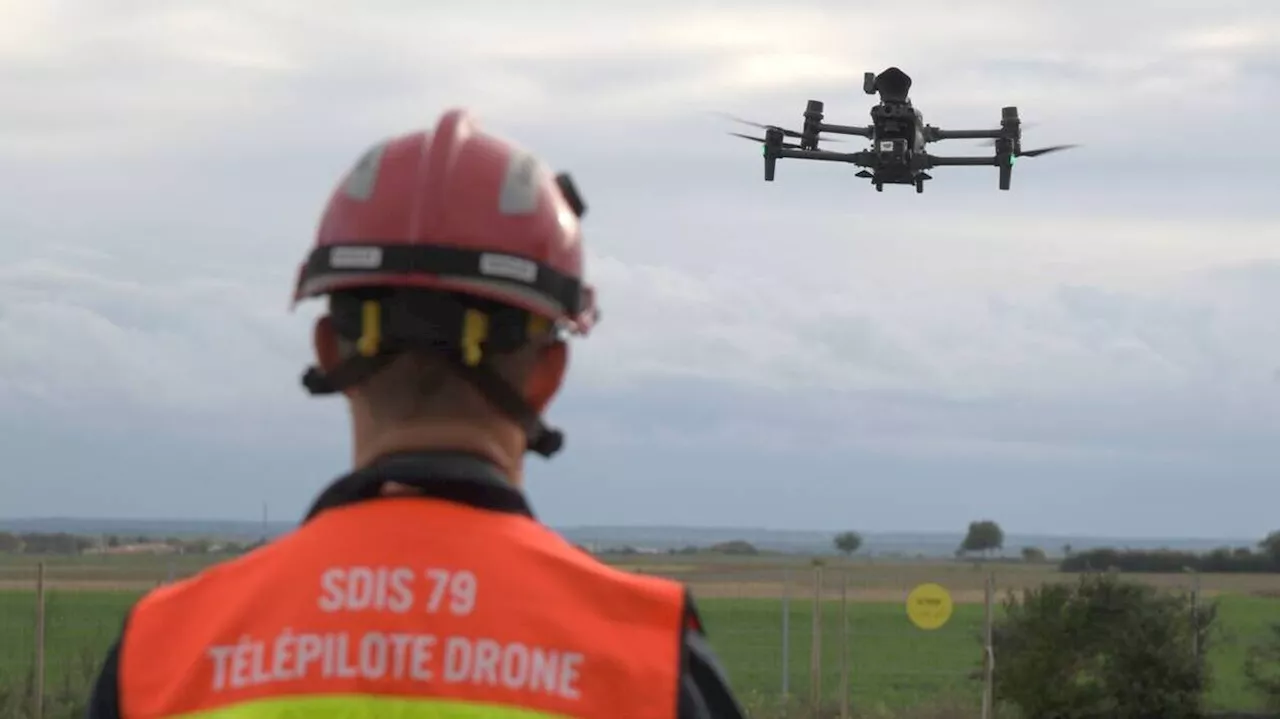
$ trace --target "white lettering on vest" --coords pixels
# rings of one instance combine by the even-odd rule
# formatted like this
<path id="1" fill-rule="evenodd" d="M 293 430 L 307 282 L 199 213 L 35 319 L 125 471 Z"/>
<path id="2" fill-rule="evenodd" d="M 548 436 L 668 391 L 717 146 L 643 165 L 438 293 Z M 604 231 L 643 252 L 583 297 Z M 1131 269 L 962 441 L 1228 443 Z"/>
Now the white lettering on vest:
<path id="1" fill-rule="evenodd" d="M 327 613 L 341 612 L 384 611 L 401 614 L 410 610 L 414 604 L 414 584 L 417 574 L 413 569 L 406 567 L 383 567 L 354 566 L 350 567 L 330 567 L 321 573 L 319 582 L 321 593 L 317 601 L 318 608 Z"/>
<path id="2" fill-rule="evenodd" d="M 235 644 L 211 646 L 206 653 L 212 664 L 211 689 L 216 692 L 310 679 L 371 682 L 406 679 L 427 684 L 438 679 L 446 684 L 470 684 L 504 689 L 514 692 L 528 692 L 574 700 L 580 699 L 579 679 L 585 659 L 583 653 L 536 646 L 518 642 L 503 643 L 493 639 L 451 636 L 442 641 L 432 634 L 369 631 L 354 636 L 346 632 L 310 633 L 286 629 L 267 639 L 242 636 Z M 439 645 L 445 650 L 437 655 Z"/>
<path id="3" fill-rule="evenodd" d="M 529 691 L 572 699 L 580 698 L 579 682 L 581 666 L 585 659 L 583 654 L 527 645 L 517 642 L 504 644 L 492 639 L 451 636 L 445 641 L 445 663 L 443 679 L 446 683 L 465 683 L 504 688 L 514 691 Z"/>
<path id="4" fill-rule="evenodd" d="M 211 664 L 211 687 L 215 693 L 272 684 L 319 680 L 332 683 L 336 690 L 351 690 L 355 686 L 393 680 L 491 687 L 517 693 L 533 693 L 572 700 L 580 699 L 580 676 L 586 660 L 582 652 L 462 635 L 439 637 L 434 634 L 381 630 L 312 632 L 286 627 L 271 637 L 242 636 L 233 644 L 211 646 L 205 651 Z M 433 567 L 420 570 L 402 566 L 351 565 L 324 568 L 319 574 L 316 607 L 327 614 L 357 612 L 403 615 L 411 611 L 452 615 L 465 624 L 478 607 L 480 581 L 471 569 Z"/>

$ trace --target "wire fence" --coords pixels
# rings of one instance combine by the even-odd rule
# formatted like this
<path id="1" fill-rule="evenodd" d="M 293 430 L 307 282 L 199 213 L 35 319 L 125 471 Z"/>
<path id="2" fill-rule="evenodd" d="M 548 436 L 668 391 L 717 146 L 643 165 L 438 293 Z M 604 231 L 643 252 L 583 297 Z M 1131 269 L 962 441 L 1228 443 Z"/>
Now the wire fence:
<path id="1" fill-rule="evenodd" d="M 990 648 L 991 629 L 1002 593 L 1040 582 L 1032 577 L 999 576 L 987 567 L 961 565 L 878 566 L 873 563 L 843 566 L 767 566 L 760 564 L 686 566 L 656 558 L 630 566 L 631 570 L 685 581 L 695 594 L 703 622 L 736 690 L 754 717 L 773 719 L 885 716 L 919 705 L 950 706 L 957 716 L 989 718 L 993 713 L 991 690 L 995 658 Z M 145 590 L 195 570 L 186 566 L 128 576 L 118 569 L 87 578 L 81 566 L 74 577 L 59 575 L 59 567 L 40 564 L 22 581 L 10 574 L 0 593 L 0 717 L 7 719 L 69 719 L 82 716 L 92 682 L 107 648 L 117 638 L 129 608 Z"/>
<path id="2" fill-rule="evenodd" d="M 755 715 L 777 717 L 880 715 L 922 705 L 954 707 L 966 716 L 989 716 L 990 694 L 989 631 L 998 601 L 992 574 L 967 575 L 965 586 L 920 576 L 928 571 L 869 566 L 817 568 L 741 568 L 692 576 L 670 573 L 692 587 L 709 635 L 736 688 Z M 933 610 L 929 617 L 908 608 Z"/>

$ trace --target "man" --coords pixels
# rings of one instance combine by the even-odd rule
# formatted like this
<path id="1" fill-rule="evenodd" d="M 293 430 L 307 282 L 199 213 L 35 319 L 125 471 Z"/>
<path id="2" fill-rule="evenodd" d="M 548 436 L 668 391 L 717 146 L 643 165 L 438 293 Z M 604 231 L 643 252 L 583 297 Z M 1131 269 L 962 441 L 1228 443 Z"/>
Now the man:
<path id="1" fill-rule="evenodd" d="M 514 719 L 738 719 L 743 715 L 705 638 L 692 601 L 680 584 L 606 568 L 534 520 L 520 489 L 525 451 L 550 456 L 560 449 L 562 436 L 540 417 L 559 389 L 568 364 L 564 334 L 586 335 L 597 318 L 592 290 L 582 282 L 581 200 L 567 175 L 553 176 L 531 155 L 478 129 L 462 110 L 444 114 L 435 130 L 392 139 L 370 149 L 336 189 L 321 221 L 316 248 L 301 268 L 294 300 L 327 295 L 330 311 L 313 328 L 316 364 L 302 380 L 312 394 L 345 394 L 351 417 L 355 469 L 322 492 L 299 529 L 254 552 L 148 594 L 134 607 L 94 689 L 89 718 L 452 717 Z"/>

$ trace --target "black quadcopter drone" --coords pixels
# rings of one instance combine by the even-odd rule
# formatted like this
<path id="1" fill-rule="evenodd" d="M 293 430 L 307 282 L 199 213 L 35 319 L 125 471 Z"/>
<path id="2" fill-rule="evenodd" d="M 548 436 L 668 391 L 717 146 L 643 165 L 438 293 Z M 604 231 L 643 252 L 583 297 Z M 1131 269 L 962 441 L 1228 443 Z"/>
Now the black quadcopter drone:
<path id="1" fill-rule="evenodd" d="M 922 113 L 914 108 L 908 95 L 913 80 L 896 66 L 879 73 L 865 73 L 863 87 L 865 94 L 879 94 L 882 101 L 871 109 L 872 126 L 849 126 L 824 123 L 823 102 L 809 99 L 804 115 L 803 129 L 799 132 L 775 126 L 739 120 L 766 130 L 764 139 L 739 133 L 731 135 L 763 143 L 765 181 L 773 181 L 778 158 L 792 158 L 849 163 L 863 168 L 856 176 L 870 180 L 878 192 L 887 184 L 914 184 L 917 193 L 924 192 L 924 183 L 933 177 L 926 171 L 943 166 L 993 166 L 999 169 L 999 190 L 1010 190 L 1012 168 L 1016 158 L 1038 156 L 1073 147 L 1063 145 L 1027 150 L 1021 148 L 1021 123 L 1016 106 L 1003 107 L 999 129 L 984 130 L 944 130 L 924 123 Z M 988 139 L 994 142 L 994 153 L 989 156 L 939 156 L 928 153 L 926 144 L 945 139 Z M 861 136 L 872 140 L 871 150 L 844 153 L 818 149 L 820 133 Z M 799 139 L 798 143 L 783 141 L 787 137 Z"/>

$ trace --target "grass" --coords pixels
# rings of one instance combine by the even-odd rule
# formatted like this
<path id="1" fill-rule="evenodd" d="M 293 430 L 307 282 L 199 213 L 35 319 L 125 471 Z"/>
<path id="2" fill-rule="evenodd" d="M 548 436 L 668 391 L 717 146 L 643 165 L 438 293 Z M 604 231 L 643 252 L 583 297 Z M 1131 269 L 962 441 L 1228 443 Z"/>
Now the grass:
<path id="1" fill-rule="evenodd" d="M 844 632 L 844 618 L 839 602 L 825 601 L 822 608 L 819 670 L 823 703 L 839 705 L 842 687 L 842 662 L 847 651 L 848 685 L 851 706 L 866 710 L 895 710 L 940 700 L 967 700 L 977 708 L 981 686 L 969 676 L 980 666 L 981 605 L 959 605 L 947 626 L 932 632 L 919 631 L 907 621 L 901 604 L 859 602 L 848 605 L 848 633 Z M 771 599 L 705 599 L 699 603 L 711 638 L 738 692 L 756 708 L 771 708 L 782 700 L 784 655 L 781 600 Z M 813 665 L 813 609 L 811 601 L 795 601 L 789 607 L 786 665 L 790 693 L 798 699 L 810 697 Z"/>
<path id="2" fill-rule="evenodd" d="M 871 564 L 849 563 L 848 642 L 839 595 L 844 572 L 827 570 L 821 624 L 821 693 L 826 706 L 839 706 L 843 655 L 847 650 L 850 700 L 857 716 L 911 716 L 923 719 L 975 715 L 981 688 L 972 677 L 979 666 L 982 605 L 972 601 L 993 569 L 1002 588 L 1015 590 L 1063 577 L 1046 568 L 1029 565 L 973 565 L 950 563 Z M 810 691 L 813 626 L 812 573 L 805 565 L 762 561 L 728 562 L 697 558 L 686 561 L 656 558 L 628 564 L 630 569 L 677 576 L 694 588 L 707 628 L 736 689 L 758 718 L 781 716 L 784 665 L 792 697 L 807 698 Z M 142 591 L 174 573 L 180 576 L 196 570 L 206 558 L 95 558 L 47 564 L 51 588 L 47 595 L 46 668 L 47 719 L 77 716 L 104 651 L 118 634 L 124 615 Z M 1250 693 L 1242 670 L 1249 641 L 1262 635 L 1265 626 L 1280 619 L 1280 600 L 1244 594 L 1274 592 L 1280 577 L 1204 577 L 1200 579 L 1206 594 L 1219 596 L 1219 635 L 1209 651 L 1214 681 L 1207 701 L 1214 710 L 1246 711 L 1258 708 L 1262 700 Z M 34 646 L 35 592 L 11 587 L 31 585 L 21 578 L 35 576 L 29 562 L 0 562 L 0 578 L 9 580 L 0 591 L 0 717 L 25 719 L 17 704 L 28 695 Z M 910 585 L 935 580 L 951 588 L 957 601 L 951 622 L 935 632 L 920 631 L 907 622 L 901 599 Z M 1189 587 L 1187 576 L 1136 576 L 1132 578 L 1172 588 Z M 791 601 L 780 600 L 784 574 L 789 577 Z M 787 606 L 787 649 L 784 662 L 783 607 Z M 128 587 L 112 591 L 88 587 Z"/>
<path id="3" fill-rule="evenodd" d="M 920 631 L 908 622 L 900 603 L 851 603 L 848 609 L 849 632 L 847 646 L 851 706 L 875 713 L 939 702 L 977 707 L 980 700 L 980 684 L 970 676 L 980 667 L 980 637 L 983 615 L 980 605 L 958 605 L 949 624 L 933 632 Z M 737 690 L 755 704 L 767 706 L 777 702 L 782 690 L 782 603 L 776 599 L 710 599 L 699 602 L 709 631 Z M 1252 639 L 1262 636 L 1264 628 L 1280 619 L 1280 600 L 1229 595 L 1219 597 L 1219 634 L 1208 653 L 1214 681 L 1206 701 L 1212 711 L 1249 711 L 1261 708 L 1262 699 L 1251 692 L 1244 675 L 1245 654 Z M 791 693 L 809 697 L 813 614 L 810 601 L 791 603 L 788 663 Z M 826 703 L 838 703 L 841 689 L 842 621 L 840 603 L 828 601 L 823 605 L 821 652 L 822 697 Z"/>

